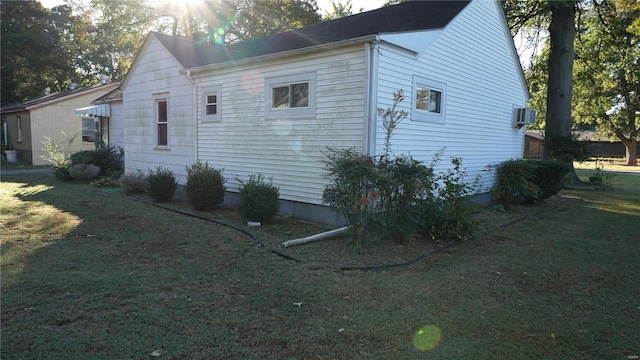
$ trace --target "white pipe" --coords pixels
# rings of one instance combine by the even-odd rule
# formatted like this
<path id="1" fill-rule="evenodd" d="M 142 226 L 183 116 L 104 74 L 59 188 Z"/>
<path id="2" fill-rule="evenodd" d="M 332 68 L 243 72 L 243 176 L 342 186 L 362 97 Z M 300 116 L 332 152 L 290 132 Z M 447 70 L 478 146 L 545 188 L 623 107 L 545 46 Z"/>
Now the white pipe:
<path id="1" fill-rule="evenodd" d="M 294 239 L 283 242 L 284 247 L 288 247 L 290 246 L 302 244 L 322 239 L 345 232 L 349 228 L 345 226 L 345 227 L 340 228 L 321 233 L 303 238 Z"/>

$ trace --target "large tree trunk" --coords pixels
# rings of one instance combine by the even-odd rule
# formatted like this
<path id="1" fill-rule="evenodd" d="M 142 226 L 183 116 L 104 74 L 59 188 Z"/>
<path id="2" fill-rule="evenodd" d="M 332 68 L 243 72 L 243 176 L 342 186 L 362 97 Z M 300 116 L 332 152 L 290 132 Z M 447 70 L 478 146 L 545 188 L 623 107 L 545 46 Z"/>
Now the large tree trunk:
<path id="1" fill-rule="evenodd" d="M 638 155 L 637 146 L 637 140 L 633 135 L 628 139 L 622 132 L 618 131 L 616 134 L 619 139 L 624 145 L 626 150 L 625 161 L 626 165 L 634 165 L 637 160 Z"/>
<path id="2" fill-rule="evenodd" d="M 550 50 L 548 66 L 549 74 L 547 96 L 546 125 L 544 158 L 556 158 L 562 161 L 570 161 L 570 155 L 563 153 L 562 149 L 567 149 L 568 142 L 571 138 L 572 120 L 572 73 L 574 58 L 574 49 L 573 45 L 576 31 L 575 26 L 575 3 L 571 1 L 560 2 L 550 1 L 551 11 L 551 22 L 549 27 L 550 37 Z"/>

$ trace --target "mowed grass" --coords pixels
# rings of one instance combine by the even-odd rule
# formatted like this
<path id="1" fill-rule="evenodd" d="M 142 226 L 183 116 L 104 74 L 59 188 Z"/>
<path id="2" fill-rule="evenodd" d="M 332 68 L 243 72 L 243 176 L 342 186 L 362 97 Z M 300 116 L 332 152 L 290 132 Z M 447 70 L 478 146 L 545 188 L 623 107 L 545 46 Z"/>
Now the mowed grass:
<path id="1" fill-rule="evenodd" d="M 640 355 L 640 266 L 640 175 L 615 175 L 611 192 L 563 191 L 551 206 L 540 207 L 537 215 L 501 228 L 409 267 L 383 272 L 341 271 L 301 265 L 270 253 L 245 235 L 230 228 L 163 210 L 84 184 L 62 183 L 49 176 L 4 176 L 0 189 L 2 240 L 2 343 L 0 359 L 13 359 L 319 359 L 628 359 Z M 440 329 L 441 339 L 420 329 Z"/>

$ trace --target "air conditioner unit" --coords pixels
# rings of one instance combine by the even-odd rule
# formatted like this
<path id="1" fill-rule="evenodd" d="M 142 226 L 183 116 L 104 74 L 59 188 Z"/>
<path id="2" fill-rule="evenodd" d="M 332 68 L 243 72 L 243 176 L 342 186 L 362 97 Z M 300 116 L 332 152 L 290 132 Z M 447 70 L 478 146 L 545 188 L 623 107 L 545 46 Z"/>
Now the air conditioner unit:
<path id="1" fill-rule="evenodd" d="M 526 125 L 531 125 L 535 123 L 535 117 L 536 113 L 535 109 L 529 108 L 515 108 L 513 114 L 513 121 L 514 127 L 520 128 Z"/>

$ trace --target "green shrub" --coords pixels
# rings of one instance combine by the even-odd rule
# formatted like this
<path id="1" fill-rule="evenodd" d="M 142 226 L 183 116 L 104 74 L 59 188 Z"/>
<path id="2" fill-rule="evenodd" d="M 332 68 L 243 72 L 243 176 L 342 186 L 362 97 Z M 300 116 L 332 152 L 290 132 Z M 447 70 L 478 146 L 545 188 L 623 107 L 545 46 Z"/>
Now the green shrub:
<path id="1" fill-rule="evenodd" d="M 120 179 L 120 183 L 127 193 L 141 193 L 146 191 L 147 185 L 147 176 L 139 170 L 135 173 L 129 173 L 122 175 Z"/>
<path id="2" fill-rule="evenodd" d="M 539 197 L 540 189 L 534 181 L 535 179 L 536 165 L 534 162 L 525 160 L 511 160 L 501 163 L 497 168 L 497 180 L 494 188 L 494 192 L 497 196 L 500 203 L 507 209 L 513 205 L 531 203 L 535 201 Z"/>
<path id="3" fill-rule="evenodd" d="M 223 170 L 219 170 L 212 167 L 207 162 L 203 163 L 199 161 L 186 168 L 187 176 L 186 190 L 189 201 L 194 208 L 198 210 L 207 210 L 223 204 L 226 188 L 224 185 L 226 181 L 222 174 Z"/>
<path id="4" fill-rule="evenodd" d="M 75 164 L 68 168 L 67 170 L 69 174 L 73 179 L 80 180 L 87 180 L 95 178 L 99 175 L 100 171 L 100 167 L 90 164 Z"/>
<path id="5" fill-rule="evenodd" d="M 54 171 L 54 177 L 58 179 L 64 181 L 71 181 L 75 179 L 70 175 L 70 174 L 68 170 L 69 166 L 66 166 L 62 167 L 53 167 Z"/>
<path id="6" fill-rule="evenodd" d="M 531 181 L 536 183 L 540 190 L 538 197 L 538 200 L 545 199 L 558 193 L 561 189 L 563 185 L 564 179 L 570 170 L 568 164 L 554 160 L 538 160 L 534 162 L 538 165 L 534 169 L 534 177 Z"/>
<path id="7" fill-rule="evenodd" d="M 467 181 L 468 174 L 466 170 L 462 168 L 462 159 L 457 157 L 451 157 L 452 168 L 438 176 L 436 184 L 437 200 L 437 212 L 429 216 L 435 216 L 435 222 L 431 219 L 426 220 L 424 229 L 430 232 L 430 236 L 434 237 L 457 240 L 463 240 L 469 238 L 478 226 L 474 216 L 479 212 L 479 205 L 471 202 L 470 196 L 476 193 L 480 190 L 480 181 L 478 176 L 471 183 Z"/>
<path id="8" fill-rule="evenodd" d="M 177 188 L 177 182 L 174 174 L 170 169 L 159 166 L 154 170 L 149 169 L 148 174 L 147 190 L 150 196 L 155 200 L 161 202 L 170 200 L 173 196 Z"/>
<path id="9" fill-rule="evenodd" d="M 279 210 L 279 188 L 272 183 L 272 178 L 267 183 L 261 173 L 257 175 L 249 175 L 249 180 L 245 183 L 238 179 L 240 183 L 240 198 L 238 206 L 238 211 L 242 217 L 249 221 L 267 222 L 273 219 L 277 214 Z"/>
<path id="10" fill-rule="evenodd" d="M 76 152 L 70 156 L 71 164 L 92 164 L 98 166 L 100 169 L 100 175 L 113 176 L 118 177 L 124 170 L 124 153 L 121 147 L 110 146 L 97 150 L 88 150 Z"/>
<path id="11" fill-rule="evenodd" d="M 421 215 L 424 210 L 416 204 L 427 205 L 427 199 L 433 200 L 432 193 L 434 182 L 433 168 L 425 165 L 409 156 L 400 156 L 392 159 L 381 157 L 374 164 L 374 179 L 377 191 L 372 194 L 374 198 L 375 224 L 374 230 L 383 238 L 399 243 L 404 243 L 412 239 L 414 235 L 420 232 L 421 224 Z"/>
<path id="12" fill-rule="evenodd" d="M 119 183 L 113 179 L 107 177 L 103 177 L 92 182 L 91 184 L 97 187 L 102 188 L 114 188 L 119 187 Z"/>

